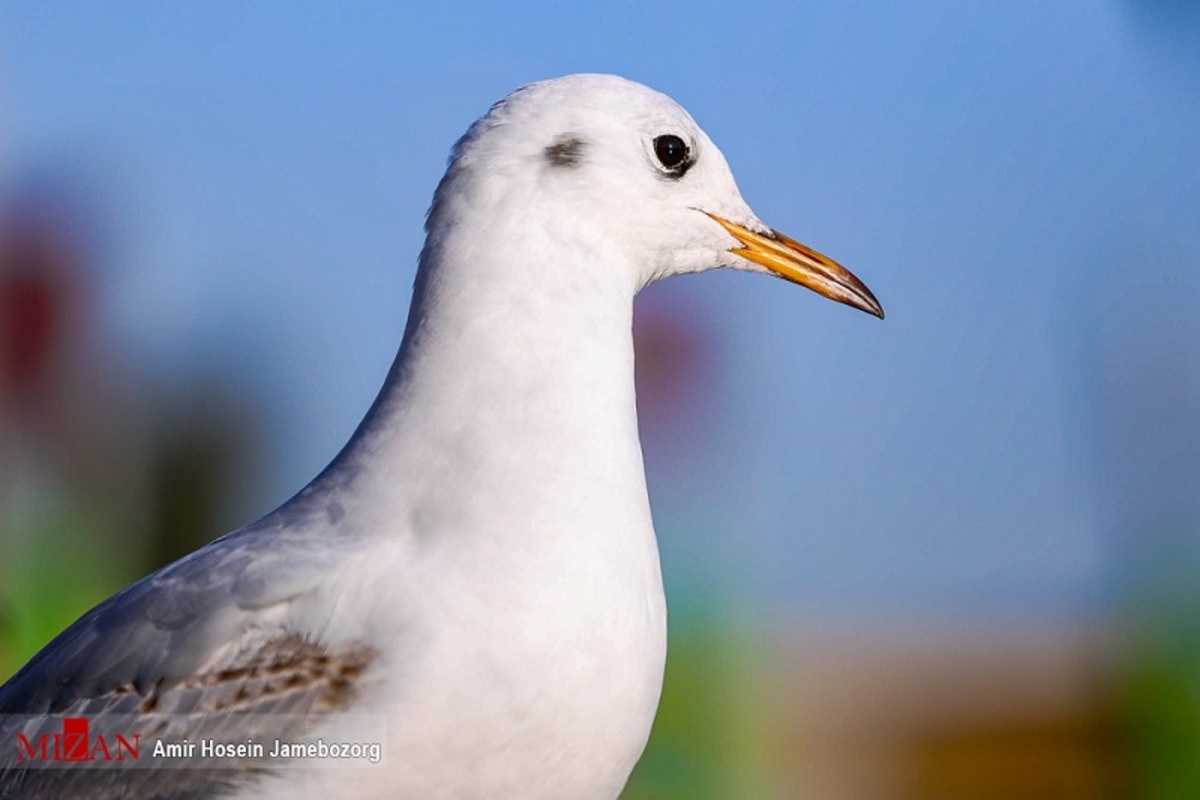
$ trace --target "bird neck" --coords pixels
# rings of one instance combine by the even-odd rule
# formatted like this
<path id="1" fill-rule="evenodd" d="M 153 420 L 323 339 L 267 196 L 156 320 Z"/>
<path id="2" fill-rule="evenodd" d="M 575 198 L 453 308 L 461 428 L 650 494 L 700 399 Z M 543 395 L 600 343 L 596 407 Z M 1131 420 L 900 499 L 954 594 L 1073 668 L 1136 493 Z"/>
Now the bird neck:
<path id="1" fill-rule="evenodd" d="M 560 511 L 618 504 L 646 509 L 644 474 L 636 421 L 631 324 L 634 287 L 621 285 L 620 277 L 632 271 L 595 262 L 605 256 L 574 247 L 559 247 L 537 235 L 503 237 L 514 245 L 501 250 L 432 236 L 424 251 L 404 340 L 380 395 L 358 431 L 323 479 L 336 486 L 354 483 L 354 496 L 393 500 L 402 509 L 422 508 L 435 518 L 447 509 L 430 509 L 430 504 L 468 501 L 500 521 L 508 514 L 514 527 L 530 524 L 519 516 Z"/>

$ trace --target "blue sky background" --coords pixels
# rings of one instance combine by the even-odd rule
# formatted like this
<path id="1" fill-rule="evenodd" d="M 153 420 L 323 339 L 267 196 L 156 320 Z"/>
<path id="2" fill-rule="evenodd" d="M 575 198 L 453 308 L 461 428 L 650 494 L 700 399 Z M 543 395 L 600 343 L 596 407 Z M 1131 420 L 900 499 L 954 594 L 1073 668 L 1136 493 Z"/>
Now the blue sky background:
<path id="1" fill-rule="evenodd" d="M 424 213 L 452 142 L 497 98 L 532 80 L 581 71 L 617 72 L 666 92 L 686 106 L 727 155 L 747 199 L 765 221 L 844 262 L 871 286 L 889 313 L 883 324 L 778 281 L 722 272 L 655 286 L 651 300 L 704 323 L 713 361 L 691 409 L 645 448 L 667 574 L 678 587 L 722 585 L 743 601 L 810 613 L 895 610 L 1086 613 L 1103 608 L 1126 568 L 1130 530 L 1162 513 L 1198 518 L 1200 327 L 1200 13 L 1186 2 L 1068 2 L 1050 3 L 609 4 L 586 9 L 560 4 L 2 4 L 0 14 L 0 176 L 10 186 L 60 172 L 81 181 L 106 230 L 103 267 L 95 277 L 104 336 L 138 368 L 163 376 L 203 371 L 268 407 L 266 480 L 247 489 L 231 525 L 271 509 L 317 472 L 350 434 L 377 390 L 403 330 Z"/>

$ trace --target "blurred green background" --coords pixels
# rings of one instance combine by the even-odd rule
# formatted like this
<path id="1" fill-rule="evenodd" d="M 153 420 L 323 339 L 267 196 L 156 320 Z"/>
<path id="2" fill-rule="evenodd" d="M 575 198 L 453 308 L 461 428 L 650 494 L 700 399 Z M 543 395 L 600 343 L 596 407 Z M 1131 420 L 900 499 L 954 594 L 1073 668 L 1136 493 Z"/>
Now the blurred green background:
<path id="1" fill-rule="evenodd" d="M 451 144 L 496 98 L 529 81 L 576 71 L 619 72 L 673 95 L 725 151 L 748 201 L 767 222 L 845 263 L 871 286 L 889 313 L 882 324 L 776 281 L 725 273 L 653 286 L 639 298 L 635 328 L 642 437 L 671 610 L 667 684 L 651 744 L 626 792 L 627 798 L 1194 798 L 1200 793 L 1200 252 L 1200 5 L 1186 0 L 1073 1 L 1051 4 L 863 3 L 611 4 L 586 10 L 553 4 L 37 4 L 0 4 L 0 677 L 6 676 L 87 608 L 139 576 L 274 508 L 315 475 L 352 431 L 379 387 L 402 333 L 425 209 Z"/>

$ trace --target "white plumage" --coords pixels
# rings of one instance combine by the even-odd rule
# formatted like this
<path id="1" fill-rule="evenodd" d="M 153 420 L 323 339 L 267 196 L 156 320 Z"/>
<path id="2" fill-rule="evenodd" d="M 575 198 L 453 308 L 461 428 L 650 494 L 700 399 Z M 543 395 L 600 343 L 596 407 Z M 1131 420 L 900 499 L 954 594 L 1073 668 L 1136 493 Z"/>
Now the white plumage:
<path id="1" fill-rule="evenodd" d="M 721 152 L 676 102 L 643 86 L 612 76 L 578 75 L 526 86 L 495 105 L 457 144 L 431 208 L 410 317 L 399 355 L 377 401 L 351 441 L 325 472 L 279 510 L 137 583 L 78 621 L 0 690 L 0 713 L 189 712 L 241 724 L 231 712 L 282 710 L 310 716 L 323 739 L 357 740 L 346 712 L 387 715 L 387 768 L 326 768 L 223 775 L 230 797 L 610 800 L 619 794 L 648 738 L 661 687 L 666 641 L 665 605 L 638 438 L 633 382 L 632 301 L 639 288 L 659 278 L 725 266 L 778 274 L 882 317 L 870 292 L 836 264 L 765 227 L 744 203 Z M 214 785 L 186 785 L 170 771 L 155 771 L 135 789 L 93 783 L 80 797 L 210 797 Z M 59 797 L 64 791 L 5 763 L 0 778 L 3 796 Z M 267 663 L 299 674 L 288 692 L 244 691 Z"/>

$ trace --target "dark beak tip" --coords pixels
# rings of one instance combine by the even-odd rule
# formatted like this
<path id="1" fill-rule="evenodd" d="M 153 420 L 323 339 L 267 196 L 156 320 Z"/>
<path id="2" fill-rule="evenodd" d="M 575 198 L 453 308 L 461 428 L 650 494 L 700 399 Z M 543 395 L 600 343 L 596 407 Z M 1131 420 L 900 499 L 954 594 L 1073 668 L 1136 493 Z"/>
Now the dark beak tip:
<path id="1" fill-rule="evenodd" d="M 877 299 L 871 291 L 864 285 L 856 281 L 857 287 L 861 291 L 854 293 L 857 295 L 853 301 L 847 301 L 850 305 L 881 320 L 885 319 L 885 313 L 881 303 Z"/>

